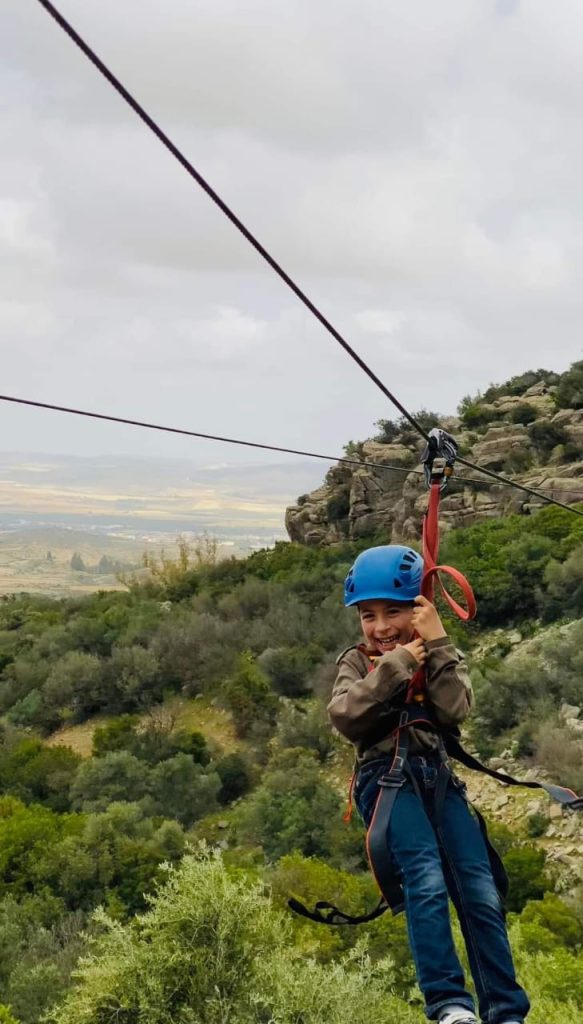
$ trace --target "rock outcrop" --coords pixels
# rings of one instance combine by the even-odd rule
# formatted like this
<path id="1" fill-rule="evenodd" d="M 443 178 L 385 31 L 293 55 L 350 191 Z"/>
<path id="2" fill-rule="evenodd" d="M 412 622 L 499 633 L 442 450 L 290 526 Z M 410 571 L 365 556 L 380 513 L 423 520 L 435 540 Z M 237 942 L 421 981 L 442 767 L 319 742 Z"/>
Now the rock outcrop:
<path id="1" fill-rule="evenodd" d="M 350 448 L 358 453 L 349 457 L 375 464 L 358 466 L 339 463 L 330 469 L 323 485 L 286 510 L 286 527 L 291 540 L 317 546 L 382 534 L 388 542 L 413 540 L 419 537 L 422 514 L 426 508 L 427 493 L 421 472 L 420 457 L 423 445 L 412 440 L 409 426 L 391 444 L 370 440 Z M 469 460 L 569 503 L 583 500 L 583 410 L 555 409 L 554 388 L 540 380 L 519 395 L 503 395 L 479 406 L 484 421 L 481 427 L 469 431 L 459 420 L 448 418 L 440 424 L 456 436 L 462 452 Z M 542 500 L 485 478 L 460 467 L 442 498 L 440 520 L 443 530 L 467 525 L 512 512 L 529 513 L 543 504 Z M 522 417 L 530 422 L 513 422 Z"/>

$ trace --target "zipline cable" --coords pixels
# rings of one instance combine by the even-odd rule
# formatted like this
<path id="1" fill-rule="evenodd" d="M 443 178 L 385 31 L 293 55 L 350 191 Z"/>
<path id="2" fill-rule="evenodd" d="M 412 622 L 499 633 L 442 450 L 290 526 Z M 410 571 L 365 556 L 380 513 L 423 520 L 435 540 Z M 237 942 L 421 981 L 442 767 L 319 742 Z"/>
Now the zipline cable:
<path id="1" fill-rule="evenodd" d="M 411 468 L 376 462 L 372 460 L 333 456 L 325 454 L 210 434 L 122 417 L 6 395 L 0 395 L 0 401 L 100 420 L 214 441 L 263 450 L 296 455 L 360 467 L 394 471 L 408 475 L 424 476 L 423 471 Z M 535 489 L 501 478 L 508 486 L 516 486 L 530 494 L 537 494 L 546 502 L 551 502 L 579 515 L 583 513 Z M 452 482 L 485 484 L 482 479 L 468 476 L 454 476 Z"/>
<path id="2" fill-rule="evenodd" d="M 568 510 L 577 515 L 583 515 L 583 512 L 557 499 L 547 497 L 542 491 L 535 489 L 514 481 L 494 471 L 478 465 L 457 455 L 456 461 L 470 469 L 478 471 L 502 484 L 512 486 L 529 494 L 537 496 L 546 501 Z"/>
<path id="3" fill-rule="evenodd" d="M 254 248 L 341 346 L 426 441 L 429 435 L 312 301 L 263 246 L 145 110 L 49 0 L 38 1 L 156 136 Z"/>
<path id="4" fill-rule="evenodd" d="M 145 110 L 49 0 L 37 0 L 41 5 L 65 32 L 104 77 L 169 151 L 261 256 L 381 391 L 425 440 L 429 440 L 428 434 L 417 420 L 402 404 L 297 284 L 263 246 Z M 543 492 L 520 485 L 498 474 L 460 458 L 461 463 L 502 483 L 535 495 L 546 501 L 567 509 L 579 515 L 583 513 L 556 499 L 547 497 Z"/>

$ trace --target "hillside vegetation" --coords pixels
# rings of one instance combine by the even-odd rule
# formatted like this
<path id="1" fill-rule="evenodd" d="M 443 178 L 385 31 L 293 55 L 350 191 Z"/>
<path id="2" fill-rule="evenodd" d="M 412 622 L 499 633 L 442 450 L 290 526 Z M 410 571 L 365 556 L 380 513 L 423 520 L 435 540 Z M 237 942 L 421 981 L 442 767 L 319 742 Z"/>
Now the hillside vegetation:
<path id="1" fill-rule="evenodd" d="M 205 559 L 182 543 L 176 559 L 150 560 L 150 580 L 128 580 L 128 590 L 60 600 L 20 595 L 0 600 L 0 1023 L 38 1024 L 48 1012 L 57 1024 L 217 1024 L 353 1022 L 386 1019 L 411 1024 L 422 1016 L 402 918 L 383 917 L 364 928 L 327 929 L 289 914 L 285 903 L 291 893 L 309 904 L 324 897 L 356 914 L 374 905 L 377 893 L 366 867 L 361 827 L 341 822 L 352 752 L 329 728 L 324 710 L 335 673 L 334 658 L 359 635 L 356 616 L 342 607 L 342 580 L 359 549 L 387 539 L 379 530 L 357 540 L 321 547 L 282 543 L 244 559 L 216 562 L 211 545 Z M 480 616 L 469 628 L 446 617 L 449 633 L 470 656 L 477 706 L 467 728 L 470 745 L 519 772 L 540 771 L 572 788 L 583 788 L 583 675 L 583 518 L 549 507 L 531 514 L 494 518 L 446 533 L 441 554 L 472 578 Z M 478 781 L 476 789 L 511 878 L 511 930 L 521 978 L 534 1000 L 533 1024 L 575 1024 L 583 1009 L 583 834 L 579 819 L 551 817 L 546 801 Z"/>
<path id="2" fill-rule="evenodd" d="M 422 409 L 414 415 L 425 431 L 440 425 L 455 436 L 463 456 L 481 466 L 538 489 L 570 504 L 583 498 L 583 362 L 578 362 L 562 375 L 542 369 L 525 373 L 461 401 L 457 418 Z M 291 539 L 314 546 L 367 536 L 380 529 L 395 542 L 418 538 L 426 491 L 419 469 L 424 442 L 405 418 L 379 421 L 377 434 L 369 440 L 347 443 L 344 453 L 357 464 L 338 463 L 329 470 L 322 487 L 302 496 L 286 512 L 286 525 Z M 459 466 L 442 500 L 441 516 L 444 526 L 451 528 L 476 524 L 511 512 L 530 513 L 544 504 L 539 498 L 484 478 Z"/>

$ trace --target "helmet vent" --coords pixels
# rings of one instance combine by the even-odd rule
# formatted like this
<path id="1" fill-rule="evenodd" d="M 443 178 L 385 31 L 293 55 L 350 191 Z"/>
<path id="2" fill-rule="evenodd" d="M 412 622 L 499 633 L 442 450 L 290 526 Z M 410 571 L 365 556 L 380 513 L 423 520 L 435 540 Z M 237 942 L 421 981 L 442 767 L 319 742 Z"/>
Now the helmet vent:
<path id="1" fill-rule="evenodd" d="M 394 587 L 398 589 L 402 587 L 402 583 L 398 578 L 394 578 L 393 583 Z"/>

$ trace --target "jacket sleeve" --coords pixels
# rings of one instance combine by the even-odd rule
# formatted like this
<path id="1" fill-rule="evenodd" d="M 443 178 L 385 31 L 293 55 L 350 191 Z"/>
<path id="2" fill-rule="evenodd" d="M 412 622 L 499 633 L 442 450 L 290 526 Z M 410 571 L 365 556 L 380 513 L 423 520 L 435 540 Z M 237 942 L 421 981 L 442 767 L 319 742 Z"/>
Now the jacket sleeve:
<path id="1" fill-rule="evenodd" d="M 469 715 L 473 702 L 473 692 L 465 660 L 461 652 L 457 650 L 447 637 L 425 643 L 428 654 L 426 666 L 426 685 L 427 695 L 432 705 L 439 724 L 448 727 L 459 725 Z"/>
<path id="2" fill-rule="evenodd" d="M 331 723 L 342 735 L 353 742 L 359 741 L 377 722 L 382 712 L 386 713 L 390 701 L 400 690 L 404 689 L 417 668 L 416 660 L 408 652 L 401 649 L 388 652 L 380 658 L 375 669 L 362 675 L 361 659 L 356 652 L 350 651 L 341 658 L 330 702 L 327 709 Z"/>

